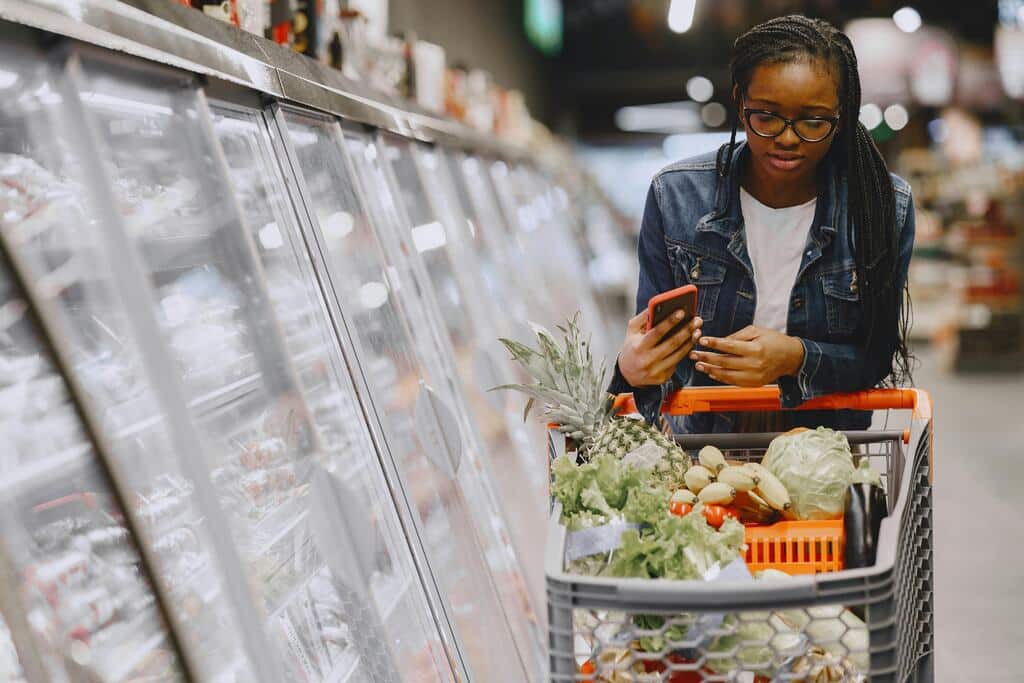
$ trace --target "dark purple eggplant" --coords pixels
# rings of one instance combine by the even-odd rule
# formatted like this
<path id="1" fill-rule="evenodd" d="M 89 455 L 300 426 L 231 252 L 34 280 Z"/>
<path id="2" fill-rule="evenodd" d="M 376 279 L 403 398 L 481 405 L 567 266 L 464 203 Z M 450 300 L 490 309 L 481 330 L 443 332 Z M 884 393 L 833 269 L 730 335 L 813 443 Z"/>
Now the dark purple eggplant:
<path id="1" fill-rule="evenodd" d="M 844 556 L 845 568 L 849 569 L 870 566 L 874 564 L 876 558 L 878 538 L 882 521 L 888 514 L 886 493 L 881 487 L 864 483 L 856 483 L 850 485 L 847 491 L 844 517 L 845 539 L 845 551 Z"/>

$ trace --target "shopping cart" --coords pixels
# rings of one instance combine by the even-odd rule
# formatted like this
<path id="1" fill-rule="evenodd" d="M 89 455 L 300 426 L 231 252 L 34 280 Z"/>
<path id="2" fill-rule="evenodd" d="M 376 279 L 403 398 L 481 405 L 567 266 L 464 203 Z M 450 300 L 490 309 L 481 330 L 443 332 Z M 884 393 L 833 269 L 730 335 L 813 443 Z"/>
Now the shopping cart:
<path id="1" fill-rule="evenodd" d="M 881 475 L 890 513 L 882 523 L 874 566 L 829 573 L 806 574 L 780 580 L 683 581 L 601 578 L 566 572 L 566 528 L 560 524 L 561 509 L 555 503 L 550 522 L 546 562 L 549 624 L 550 680 L 620 683 L 730 681 L 742 683 L 848 681 L 932 681 L 933 622 L 931 408 L 929 395 L 917 389 L 890 389 L 829 396 L 805 403 L 800 409 L 910 411 L 909 429 L 877 429 L 846 433 L 849 440 Z M 675 416 L 704 412 L 780 411 L 778 388 L 747 389 L 715 387 L 682 390 L 668 400 L 662 411 Z M 776 434 L 712 434 L 675 437 L 687 451 L 713 443 L 734 459 L 759 459 Z M 549 456 L 557 457 L 566 453 L 566 438 L 555 429 L 549 429 Z M 616 403 L 621 413 L 633 412 L 632 397 L 620 397 Z"/>

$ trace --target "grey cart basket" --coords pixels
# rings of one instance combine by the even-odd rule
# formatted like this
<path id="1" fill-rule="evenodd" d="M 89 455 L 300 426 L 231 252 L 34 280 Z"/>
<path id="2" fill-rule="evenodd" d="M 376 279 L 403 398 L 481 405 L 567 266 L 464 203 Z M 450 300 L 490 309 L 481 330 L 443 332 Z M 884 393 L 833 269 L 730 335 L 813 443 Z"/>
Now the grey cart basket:
<path id="1" fill-rule="evenodd" d="M 565 527 L 560 523 L 561 508 L 555 503 L 549 525 L 546 562 L 549 630 L 550 681 L 602 683 L 695 683 L 725 681 L 740 683 L 829 683 L 933 681 L 932 452 L 931 402 L 926 392 L 910 389 L 890 389 L 829 396 L 810 401 L 801 408 L 888 411 L 912 411 L 908 429 L 880 429 L 846 433 L 851 444 L 880 474 L 890 508 L 879 533 L 875 564 L 871 567 L 760 580 L 745 578 L 708 581 L 682 581 L 593 577 L 567 572 Z M 666 401 L 663 412 L 677 416 L 702 412 L 755 412 L 780 410 L 778 388 L 747 389 L 716 387 L 682 390 Z M 731 459 L 760 459 L 775 434 L 713 434 L 676 437 L 685 450 L 715 444 Z M 549 430 L 550 458 L 566 455 L 567 439 L 554 428 Z M 631 398 L 622 396 L 617 403 L 621 413 L 632 412 Z"/>

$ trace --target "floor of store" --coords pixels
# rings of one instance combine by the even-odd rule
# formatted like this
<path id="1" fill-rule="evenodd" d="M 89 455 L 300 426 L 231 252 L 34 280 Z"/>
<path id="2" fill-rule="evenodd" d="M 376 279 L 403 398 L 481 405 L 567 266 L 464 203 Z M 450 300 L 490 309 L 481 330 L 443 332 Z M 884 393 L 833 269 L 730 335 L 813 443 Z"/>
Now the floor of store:
<path id="1" fill-rule="evenodd" d="M 1020 580 L 1024 575 L 1019 548 L 1024 526 L 1024 509 L 1020 505 L 1020 487 L 1024 479 L 1024 459 L 1020 458 L 1024 441 L 1024 420 L 1020 418 L 1021 380 L 1020 375 L 952 375 L 945 372 L 934 352 L 919 353 L 922 363 L 915 377 L 917 385 L 930 391 L 934 401 L 935 441 L 934 537 L 936 570 L 936 680 L 942 683 L 978 682 L 1007 683 L 1023 680 L 1014 652 L 1024 640 L 1024 621 L 1020 617 Z"/>

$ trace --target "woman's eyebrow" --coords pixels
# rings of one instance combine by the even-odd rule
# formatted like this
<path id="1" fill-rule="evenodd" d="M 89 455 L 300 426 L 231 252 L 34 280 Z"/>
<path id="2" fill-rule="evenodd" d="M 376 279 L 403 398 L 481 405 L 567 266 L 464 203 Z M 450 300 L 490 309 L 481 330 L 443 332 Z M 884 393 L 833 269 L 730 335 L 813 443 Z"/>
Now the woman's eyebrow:
<path id="1" fill-rule="evenodd" d="M 838 105 L 832 106 L 821 104 L 806 104 L 801 106 L 801 110 L 826 110 L 830 112 L 838 107 Z M 781 107 L 780 103 L 767 99 L 755 98 L 751 97 L 748 101 L 752 104 L 764 105 L 768 107 Z"/>

